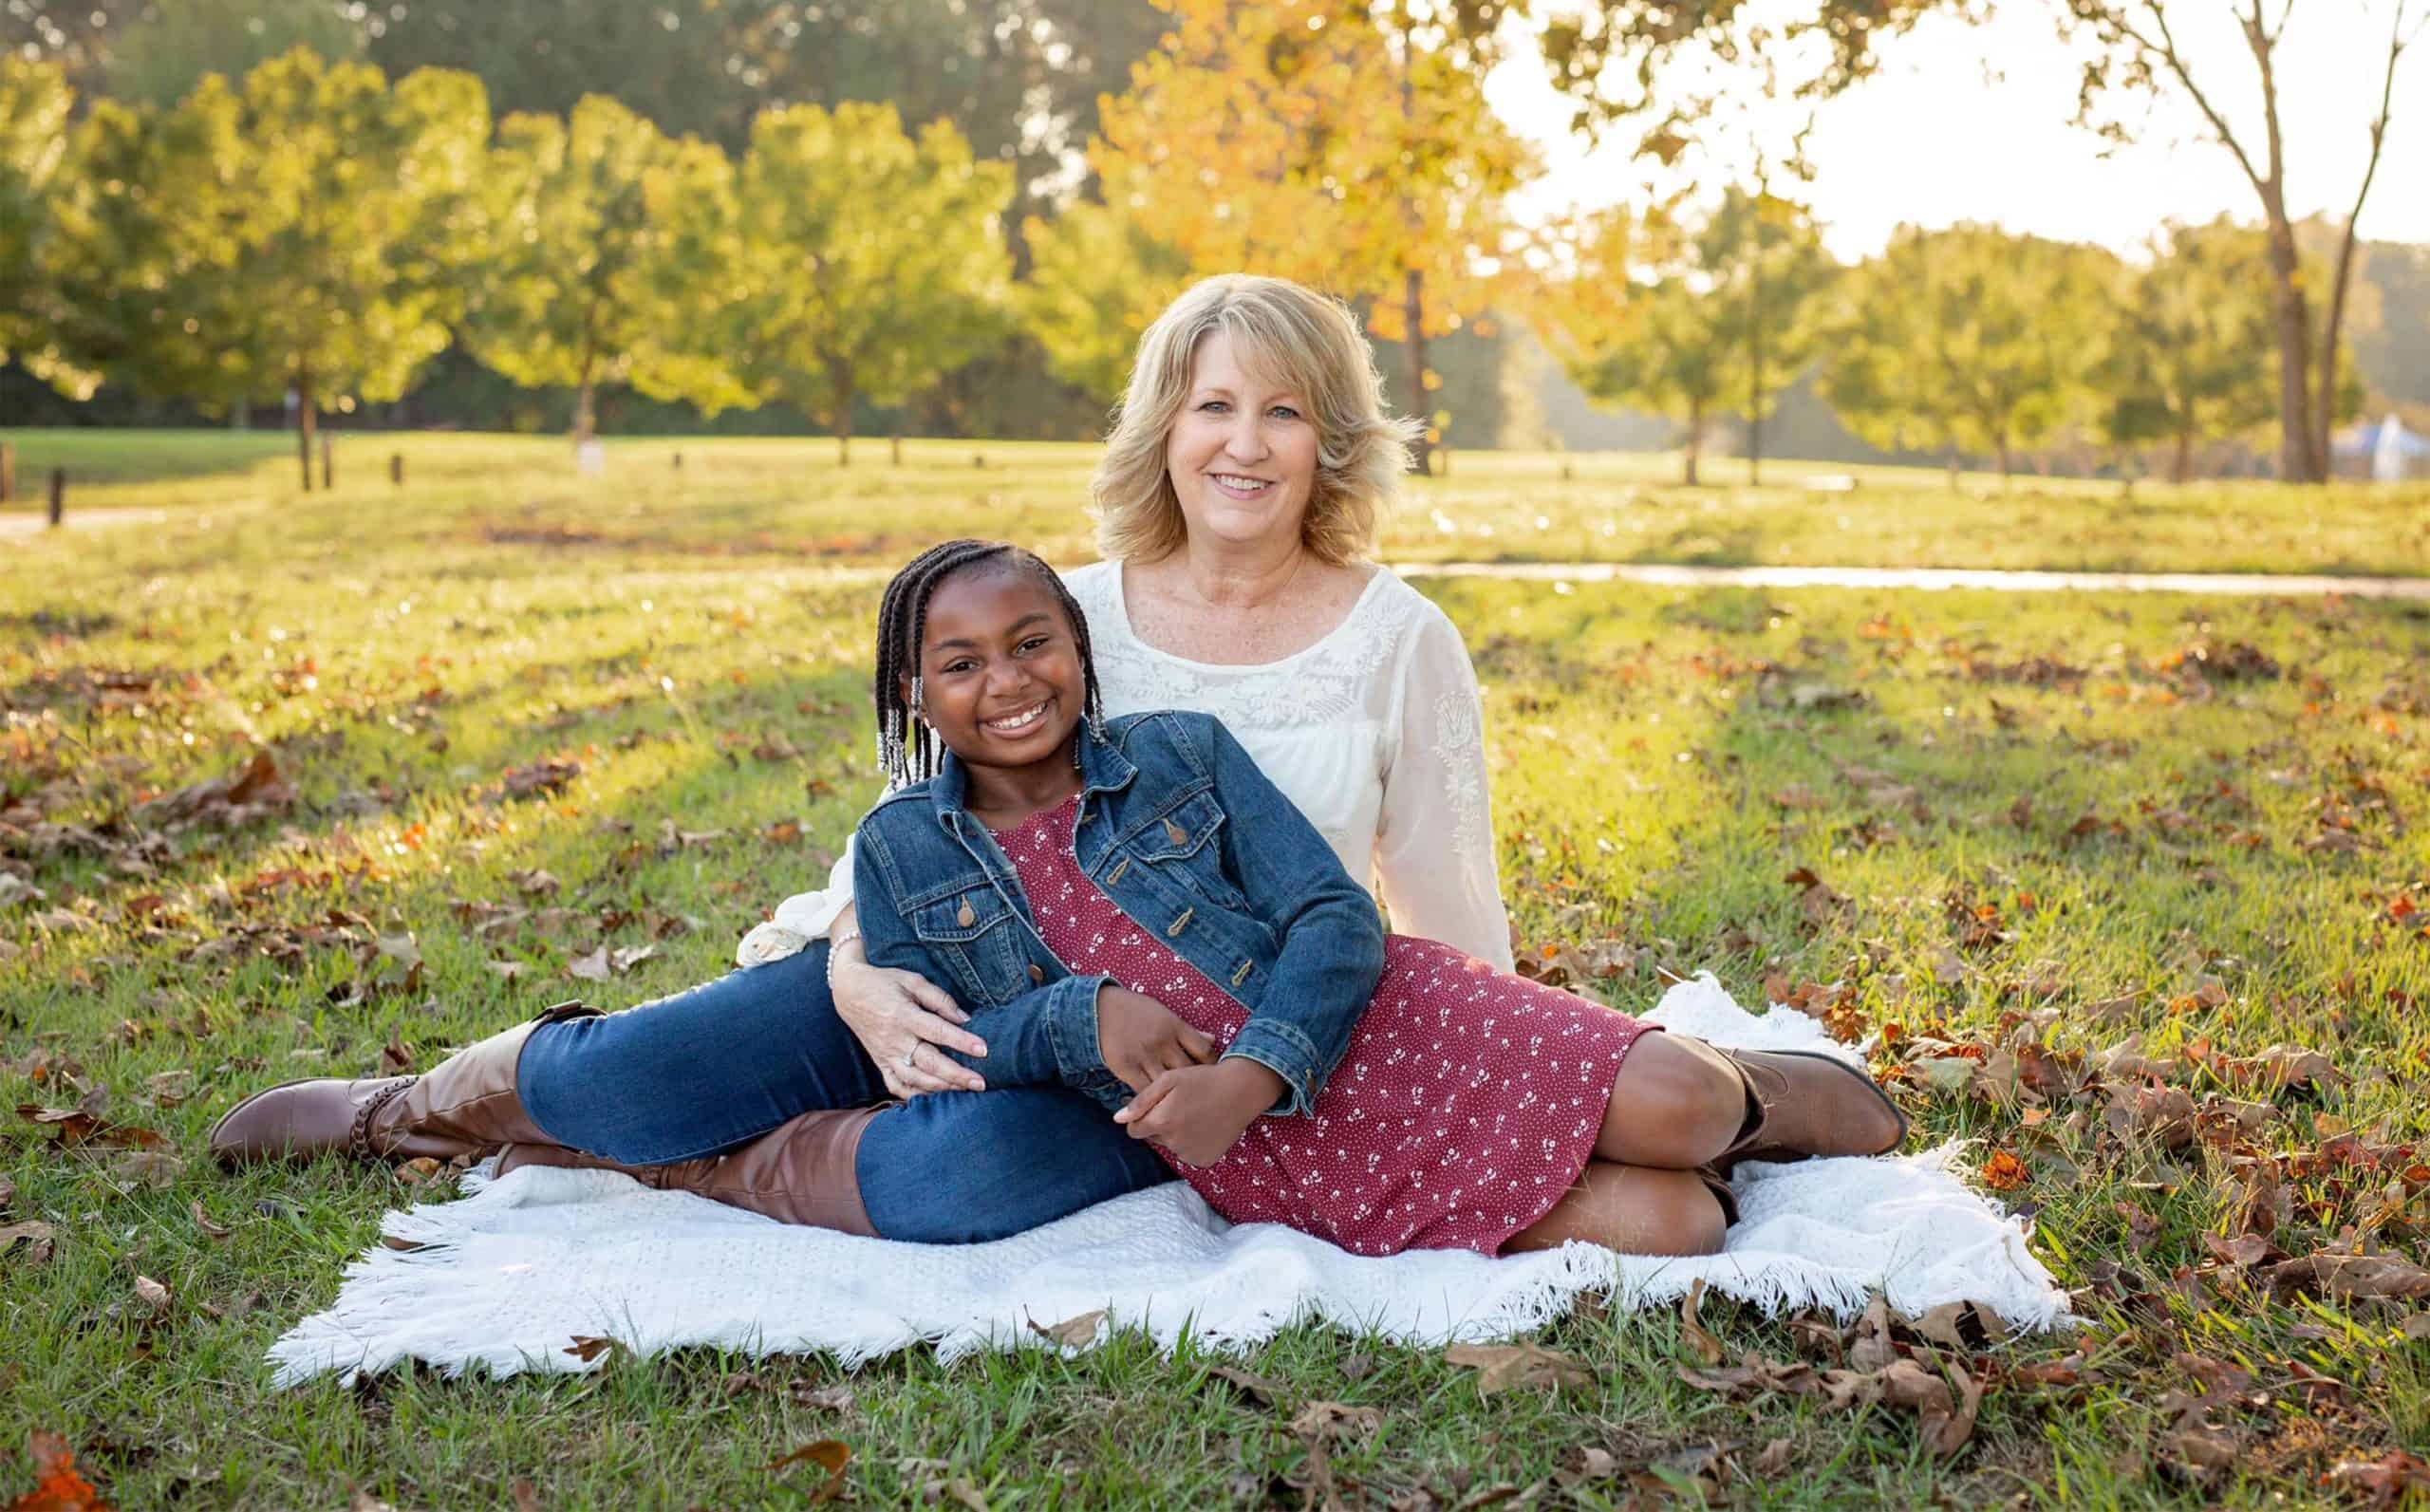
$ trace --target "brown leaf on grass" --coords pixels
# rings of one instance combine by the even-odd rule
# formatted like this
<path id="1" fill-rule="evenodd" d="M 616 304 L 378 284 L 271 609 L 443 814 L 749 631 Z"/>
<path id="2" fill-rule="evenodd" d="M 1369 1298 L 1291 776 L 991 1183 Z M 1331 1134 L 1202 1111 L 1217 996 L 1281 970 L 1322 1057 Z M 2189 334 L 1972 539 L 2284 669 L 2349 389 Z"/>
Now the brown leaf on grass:
<path id="1" fill-rule="evenodd" d="M 619 1341 L 607 1337 L 584 1335 L 574 1335 L 571 1344 L 561 1352 L 587 1363 L 593 1361 L 621 1348 Z"/>
<path id="2" fill-rule="evenodd" d="M 174 1184 L 184 1168 L 184 1161 L 178 1156 L 159 1150 L 135 1149 L 122 1152 L 110 1165 L 110 1173 L 120 1181 L 151 1189 L 163 1189 Z"/>
<path id="3" fill-rule="evenodd" d="M 2280 1292 L 2315 1292 L 2341 1297 L 2378 1298 L 2418 1298 L 2430 1296 L 2430 1272 L 2391 1254 L 2364 1252 L 2333 1246 L 2321 1252 L 2286 1260 L 2269 1267 L 2265 1273 L 2272 1288 Z"/>
<path id="4" fill-rule="evenodd" d="M 611 980 L 613 974 L 609 961 L 609 949 L 605 945 L 569 961 L 565 968 L 565 975 L 575 980 L 605 983 Z"/>
<path id="5" fill-rule="evenodd" d="M 1701 1324 L 1698 1314 L 1706 1284 L 1702 1278 L 1695 1279 L 1681 1302 L 1682 1338 L 1691 1350 L 1708 1365 L 1719 1366 L 1727 1359 L 1728 1353 L 1720 1340 Z"/>
<path id="6" fill-rule="evenodd" d="M 2196 1108 L 2189 1094 L 2176 1087 L 2135 1087 L 2114 1089 L 2103 1113 L 2104 1123 L 2120 1136 L 2148 1139 L 2166 1148 L 2180 1148 L 2194 1142 L 2196 1134 Z"/>
<path id="7" fill-rule="evenodd" d="M 207 821 L 231 827 L 292 805 L 296 796 L 293 788 L 284 780 L 274 758 L 267 750 L 257 750 L 245 769 L 237 774 L 199 783 L 146 801 L 134 811 L 144 824 L 157 827 Z"/>
<path id="8" fill-rule="evenodd" d="M 2206 1231 L 2200 1236 L 2205 1248 L 2225 1265 L 2239 1270 L 2272 1264 L 2287 1259 L 2287 1253 L 2263 1235 L 2249 1233 L 2229 1237 Z"/>
<path id="9" fill-rule="evenodd" d="M 30 1265 L 47 1264 L 54 1253 L 55 1230 L 51 1224 L 38 1221 L 24 1221 L 0 1227 L 0 1260 L 6 1260 L 22 1241 L 27 1246 L 26 1259 Z"/>
<path id="10" fill-rule="evenodd" d="M 103 1498 L 97 1487 L 77 1471 L 72 1453 L 65 1438 L 39 1429 L 29 1435 L 28 1449 L 40 1477 L 35 1486 L 11 1503 L 11 1512 L 110 1512 L 110 1503 Z"/>
<path id="11" fill-rule="evenodd" d="M 1034 1333 L 1062 1348 L 1079 1349 L 1094 1343 L 1109 1316 L 1108 1310 L 1100 1309 L 1086 1313 L 1052 1325 L 1040 1325 L 1032 1318 L 1028 1325 Z"/>
<path id="12" fill-rule="evenodd" d="M 195 1224 L 208 1237 L 215 1241 L 226 1241 L 234 1232 L 231 1227 L 217 1223 L 211 1220 L 199 1199 L 193 1199 L 189 1205 L 190 1216 Z"/>
<path id="13" fill-rule="evenodd" d="M 434 1157 L 424 1156 L 406 1161 L 395 1167 L 395 1174 L 404 1185 L 417 1186 L 425 1185 L 439 1178 L 444 1171 L 444 1165 Z"/>
<path id="14" fill-rule="evenodd" d="M 157 1149 L 170 1145 L 165 1135 L 147 1128 L 111 1124 L 87 1108 L 63 1109 L 32 1104 L 19 1104 L 15 1110 L 20 1117 L 38 1126 L 57 1128 L 63 1143 L 70 1145 L 92 1145 L 103 1148 Z"/>
<path id="15" fill-rule="evenodd" d="M 1957 1383 L 1957 1394 L 1953 1399 L 1949 1382 L 1913 1359 L 1898 1359 L 1885 1368 L 1880 1376 L 1883 1399 L 1894 1406 L 1916 1410 L 1925 1446 L 1937 1457 L 1951 1457 L 1972 1438 L 1985 1387 L 1953 1360 L 1947 1368 Z"/>
<path id="16" fill-rule="evenodd" d="M 779 1472 L 804 1462 L 817 1465 L 827 1472 L 827 1477 L 808 1499 L 812 1504 L 819 1504 L 835 1499 L 842 1494 L 846 1484 L 845 1472 L 851 1456 L 850 1447 L 839 1440 L 827 1439 L 803 1446 L 770 1463 L 769 1469 L 773 1472 Z"/>
<path id="17" fill-rule="evenodd" d="M 2235 1464 L 2239 1450 L 2234 1438 L 2212 1428 L 2197 1417 L 2177 1428 L 2159 1434 L 2155 1441 L 2168 1467 L 2185 1479 L 2204 1484 Z"/>
<path id="18" fill-rule="evenodd" d="M 1781 808 L 1795 811 L 1811 811 L 1825 807 L 1825 801 L 1802 783 L 1792 783 L 1774 793 L 1770 801 Z"/>
<path id="19" fill-rule="evenodd" d="M 527 897 L 541 897 L 551 896 L 561 890 L 563 885 L 558 877 L 544 869 L 534 868 L 509 872 L 506 879 Z"/>
<path id="20" fill-rule="evenodd" d="M 1798 889 L 1801 910 L 1809 926 L 1821 927 L 1848 906 L 1849 899 L 1822 880 L 1812 868 L 1801 866 L 1783 878 L 1785 884 Z"/>
<path id="21" fill-rule="evenodd" d="M 1910 1331 L 1927 1341 L 1970 1353 L 1978 1353 L 2008 1338 L 2009 1331 L 2004 1319 L 1989 1306 L 1969 1299 L 1936 1305 L 1906 1324 Z"/>
<path id="22" fill-rule="evenodd" d="M 2209 1063 L 2215 1072 L 2247 1086 L 2257 1086 L 2273 1092 L 2287 1090 L 2318 1091 L 2349 1083 L 2351 1078 L 2322 1053 L 2280 1043 L 2270 1047 L 2252 1056 L 2236 1059 L 2218 1057 Z"/>
<path id="23" fill-rule="evenodd" d="M 540 1512 L 541 1505 L 535 1483 L 527 1477 L 518 1477 L 511 1483 L 510 1493 L 517 1512 Z"/>
<path id="24" fill-rule="evenodd" d="M 526 797 L 554 793 L 569 786 L 584 771 L 580 763 L 570 759 L 550 758 L 522 767 L 509 769 L 502 776 L 503 791 L 510 797 Z"/>
<path id="25" fill-rule="evenodd" d="M 528 962 L 513 961 L 491 961 L 484 963 L 485 970 L 504 980 L 511 982 L 529 975 L 533 968 Z"/>
<path id="26" fill-rule="evenodd" d="M 1446 1349 L 1443 1358 L 1448 1365 L 1479 1371 L 1477 1389 L 1481 1397 L 1510 1389 L 1548 1389 L 1556 1391 L 1570 1387 L 1592 1387 L 1595 1379 L 1593 1372 L 1570 1355 L 1524 1341 L 1507 1345 L 1457 1344 Z"/>
<path id="27" fill-rule="evenodd" d="M 392 1031 L 387 1042 L 383 1048 L 381 1059 L 381 1075 L 385 1076 L 398 1076 L 415 1073 L 418 1066 L 418 1060 L 414 1051 L 402 1040 L 400 1029 L 392 1025 Z"/>
<path id="28" fill-rule="evenodd" d="M 174 1295 L 170 1287 L 147 1276 L 138 1274 L 134 1280 L 134 1295 L 157 1316 L 166 1316 L 174 1305 Z"/>
<path id="29" fill-rule="evenodd" d="M 609 952 L 608 964 L 614 972 L 620 975 L 628 973 L 636 966 L 659 954 L 656 944 L 644 944 L 636 946 L 615 948 Z"/>
<path id="30" fill-rule="evenodd" d="M 1751 1467 L 1754 1475 L 1763 1480 L 1776 1481 L 1787 1472 L 1793 1460 L 1795 1445 L 1793 1438 L 1783 1436 L 1767 1442 L 1754 1460 Z"/>
<path id="31" fill-rule="evenodd" d="M 13 1202 L 16 1189 L 13 1178 L 4 1172 L 0 1172 L 0 1213 L 5 1213 Z"/>
<path id="32" fill-rule="evenodd" d="M 1282 1389 L 1274 1382 L 1243 1369 L 1226 1366 L 1215 1366 L 1206 1371 L 1207 1377 L 1225 1382 L 1261 1406 L 1273 1407 L 1282 1395 Z"/>
<path id="33" fill-rule="evenodd" d="M 1888 1306 L 1885 1298 L 1877 1296 L 1870 1302 L 1855 1326 L 1847 1353 L 1848 1367 L 1860 1373 L 1875 1373 L 1899 1357 L 1892 1337 Z"/>
<path id="34" fill-rule="evenodd" d="M 689 831 L 681 830 L 671 817 L 661 821 L 660 837 L 662 847 L 669 850 L 686 849 L 712 844 L 725 837 L 727 831 Z"/>
<path id="35" fill-rule="evenodd" d="M 1352 1437 L 1365 1438 L 1373 1436 L 1381 1427 L 1385 1414 L 1381 1408 L 1356 1406 L 1332 1401 L 1311 1401 L 1296 1415 L 1288 1427 L 1291 1433 L 1311 1440 L 1332 1440 Z"/>
<path id="36" fill-rule="evenodd" d="M 2375 1460 L 2342 1460 L 2328 1471 L 2327 1480 L 2381 1505 L 2394 1505 L 2430 1492 L 2430 1464 L 2402 1448 L 2392 1448 Z"/>
<path id="37" fill-rule="evenodd" d="M 147 1077 L 145 1081 L 145 1095 L 157 1106 L 164 1109 L 176 1107 L 193 1094 L 194 1072 L 181 1069 L 159 1073 Z"/>

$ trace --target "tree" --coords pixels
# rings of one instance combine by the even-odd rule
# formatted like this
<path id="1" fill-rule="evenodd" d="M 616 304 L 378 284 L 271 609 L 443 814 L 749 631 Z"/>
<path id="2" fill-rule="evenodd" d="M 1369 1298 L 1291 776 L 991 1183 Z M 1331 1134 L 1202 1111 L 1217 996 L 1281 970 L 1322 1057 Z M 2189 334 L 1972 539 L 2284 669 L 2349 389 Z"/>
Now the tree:
<path id="1" fill-rule="evenodd" d="M 61 65 L 0 55 L 0 365 L 14 358 L 73 399 L 90 393 L 92 377 L 65 361 L 61 346 L 57 284 L 50 274 L 54 201 L 63 186 L 73 95 Z"/>
<path id="2" fill-rule="evenodd" d="M 2388 43 L 2378 71 L 2379 106 L 2367 129 L 2367 151 L 2338 253 L 2315 347 L 2311 293 L 2302 274 L 2303 255 L 2289 207 L 2285 136 L 2276 69 L 2293 5 L 2282 2 L 2271 21 L 2262 0 L 2240 0 L 2234 20 L 2253 67 L 2261 112 L 2262 140 L 2259 150 L 2226 119 L 2215 76 L 2197 77 L 2173 23 L 2170 0 L 2066 0 L 2066 15 L 2103 49 L 2084 65 L 2079 119 L 2116 140 L 2128 135 L 2122 121 L 2097 116 L 2103 97 L 2116 88 L 2151 97 L 2174 90 L 2191 103 L 2215 140 L 2233 156 L 2262 205 L 2272 289 L 2278 365 L 2281 477 L 2295 482 L 2324 482 L 2328 475 L 2328 439 L 2341 384 L 2339 345 L 2353 271 L 2358 223 L 2384 147 L 2402 57 L 2430 21 L 2430 9 L 2409 16 L 2409 0 L 2389 0 Z"/>
<path id="3" fill-rule="evenodd" d="M 1032 263 L 1028 276 L 1013 288 L 1013 302 L 1025 330 L 1039 344 L 1055 375 L 1110 404 L 1121 397 L 1139 337 L 1153 319 L 1190 281 L 1189 264 L 1179 251 L 1152 235 L 1128 203 L 1128 187 L 1108 186 L 1121 203 L 1075 202 L 1049 221 L 1031 216 L 1022 226 Z"/>
<path id="4" fill-rule="evenodd" d="M 1822 324 L 1814 318 L 1817 297 L 1828 287 L 1838 269 L 1822 244 L 1820 230 L 1806 208 L 1761 187 L 1751 192 L 1732 186 L 1693 239 L 1696 261 L 1719 299 L 1720 338 L 1737 349 L 1741 370 L 1733 407 L 1747 419 L 1749 482 L 1759 482 L 1764 420 L 1815 354 Z"/>
<path id="5" fill-rule="evenodd" d="M 302 46 L 331 61 L 359 59 L 364 51 L 364 30 L 329 0 L 181 0 L 147 6 L 112 43 L 106 67 L 107 94 L 124 103 L 170 109 L 208 72 L 237 80 L 261 64 Z"/>
<path id="6" fill-rule="evenodd" d="M 2252 429 L 2270 420 L 2275 409 L 2271 364 L 2273 343 L 2267 246 L 2263 233 L 2222 217 L 2203 227 L 2170 226 L 2153 240 L 2151 263 L 2121 277 L 2109 340 L 2090 377 L 2103 403 L 2102 432 L 2116 444 L 2166 440 L 2172 444 L 2170 480 L 2181 483 L 2190 477 L 2194 447 L 2206 440 Z"/>
<path id="7" fill-rule="evenodd" d="M 445 347 L 460 309 L 464 265 L 486 255 L 490 233 L 476 189 L 483 174 L 490 120 L 478 82 L 468 75 L 423 69 L 391 86 L 375 66 L 327 63 L 305 48 L 256 66 L 237 87 L 212 74 L 172 111 L 103 103 L 84 123 L 77 189 L 62 216 L 61 260 L 79 319 L 72 335 L 114 378 L 212 403 L 296 396 L 305 487 L 319 410 L 401 396 L 422 363 Z"/>
<path id="8" fill-rule="evenodd" d="M 1483 314 L 1498 290 L 1497 263 L 1507 229 L 1503 201 L 1533 168 L 1533 158 L 1486 104 L 1473 45 L 1464 41 L 1456 10 L 1403 0 L 1374 7 L 1334 8 L 1306 17 L 1281 8 L 1232 6 L 1225 0 L 1157 0 L 1172 11 L 1173 31 L 1134 71 L 1131 90 L 1104 103 L 1091 162 L 1109 184 L 1124 186 L 1130 211 L 1169 239 L 1196 273 L 1246 271 L 1291 277 L 1354 300 L 1376 336 L 1404 344 L 1408 367 L 1403 403 L 1423 418 L 1438 382 L 1427 368 L 1426 343 Z"/>
<path id="9" fill-rule="evenodd" d="M 809 104 L 763 113 L 738 176 L 724 315 L 710 327 L 754 401 L 788 401 L 835 431 L 839 460 L 848 463 L 854 401 L 898 405 L 1002 338 L 1010 269 L 999 220 L 1013 189 L 1009 165 L 975 162 L 967 140 L 949 122 L 931 122 L 915 140 L 906 136 L 892 106 L 848 103 L 832 112 Z"/>
<path id="10" fill-rule="evenodd" d="M 1872 445 L 1891 449 L 1935 445 L 1946 451 L 1953 474 L 1960 452 L 1994 455 L 2004 477 L 2011 474 L 2017 451 L 2040 441 L 2066 419 L 2081 390 L 2085 357 L 2099 322 L 2098 280 L 2084 249 L 1979 225 L 1961 225 L 1940 233 L 1900 226 L 1882 253 L 1851 273 L 1839 317 L 1829 331 L 1821 392 L 1848 427 Z"/>
<path id="11" fill-rule="evenodd" d="M 718 359 L 677 339 L 687 318 L 682 303 L 689 289 L 714 279 L 713 269 L 677 256 L 683 244 L 674 228 L 688 207 L 720 193 L 726 167 L 717 149 L 693 140 L 673 141 L 612 98 L 591 95 L 576 104 L 570 121 L 528 114 L 506 118 L 493 158 L 495 177 L 510 205 L 495 241 L 498 252 L 467 327 L 468 344 L 481 362 L 524 386 L 562 385 L 576 389 L 573 439 L 587 441 L 595 430 L 595 390 L 601 383 L 627 383 L 652 398 L 691 401 L 711 413 L 745 398 Z"/>

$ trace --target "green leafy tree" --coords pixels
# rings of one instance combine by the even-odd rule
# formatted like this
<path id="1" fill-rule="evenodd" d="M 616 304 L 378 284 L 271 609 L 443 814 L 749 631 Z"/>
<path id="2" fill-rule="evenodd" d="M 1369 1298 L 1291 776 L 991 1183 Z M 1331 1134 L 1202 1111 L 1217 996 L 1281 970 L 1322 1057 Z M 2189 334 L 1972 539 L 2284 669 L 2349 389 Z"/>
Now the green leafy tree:
<path id="1" fill-rule="evenodd" d="M 318 412 L 399 397 L 423 363 L 448 345 L 469 265 L 487 257 L 492 233 L 478 191 L 486 167 L 489 115 L 477 79 L 423 69 L 393 86 L 369 64 L 328 64 L 306 48 L 256 66 L 238 87 L 212 74 L 172 111 L 107 104 L 87 120 L 77 193 L 63 219 L 60 267 L 73 271 L 78 343 L 135 387 L 218 403 L 295 395 L 306 488 Z"/>
<path id="2" fill-rule="evenodd" d="M 1191 280 L 1188 262 L 1179 250 L 1156 238 L 1129 208 L 1083 200 L 1067 207 L 1050 221 L 1032 216 L 1023 226 L 1031 259 L 1030 272 L 1013 290 L 1014 307 L 1025 329 L 1038 345 L 1056 375 L 1108 404 L 1120 398 L 1139 337 L 1154 318 Z"/>
<path id="3" fill-rule="evenodd" d="M 760 116 L 738 176 L 720 318 L 704 325 L 754 401 L 790 403 L 834 431 L 840 460 L 849 461 L 854 401 L 898 406 L 1002 339 L 1011 267 L 999 222 L 1013 189 L 1010 166 L 974 161 L 967 140 L 948 122 L 931 122 L 915 140 L 906 135 L 892 106 L 847 103 L 833 111 L 799 104 Z"/>
<path id="4" fill-rule="evenodd" d="M 2151 263 L 2121 276 L 2110 337 L 2090 377 L 2102 407 L 2101 431 L 2115 443 L 2169 442 L 2172 481 L 2186 482 L 2197 444 L 2264 425 L 2275 413 L 2274 338 L 2266 239 L 2259 231 L 2222 218 L 2202 227 L 2171 226 L 2153 241 Z"/>
<path id="5" fill-rule="evenodd" d="M 89 394 L 93 377 L 65 361 L 62 352 L 57 284 L 49 270 L 56 198 L 64 187 L 63 172 L 68 160 L 67 121 L 74 99 L 62 65 L 0 56 L 0 364 L 15 358 L 73 399 Z"/>
<path id="6" fill-rule="evenodd" d="M 1749 481 L 1760 481 L 1764 421 L 1814 356 L 1822 337 L 1817 299 L 1828 288 L 1839 270 L 1822 244 L 1820 229 L 1806 208 L 1763 188 L 1752 191 L 1732 187 L 1692 238 L 1696 268 L 1717 295 L 1721 339 L 1738 349 L 1738 387 L 1730 405 L 1747 420 Z"/>
<path id="7" fill-rule="evenodd" d="M 495 244 L 498 250 L 467 327 L 468 345 L 482 363 L 526 387 L 560 384 L 576 390 L 573 439 L 586 441 L 595 431 L 595 391 L 602 383 L 625 383 L 656 399 L 691 401 L 711 413 L 746 397 L 716 357 L 681 342 L 686 294 L 716 277 L 716 270 L 683 253 L 704 250 L 678 229 L 691 207 L 721 192 L 726 166 L 716 148 L 696 140 L 670 140 L 644 118 L 606 96 L 590 96 L 577 103 L 569 121 L 530 114 L 507 117 L 492 158 L 496 187 L 506 205 Z"/>
<path id="8" fill-rule="evenodd" d="M 1991 454 L 2005 477 L 2012 473 L 2018 452 L 2050 436 L 2074 411 L 2084 391 L 2084 366 L 2102 319 L 2099 274 L 2080 248 L 1976 224 L 1937 232 L 1900 226 L 1882 253 L 1850 274 L 1841 311 L 1829 332 L 1821 392 L 1849 428 L 1871 444 L 1888 449 L 1936 447 L 1947 453 L 1953 472 L 1960 453 Z"/>

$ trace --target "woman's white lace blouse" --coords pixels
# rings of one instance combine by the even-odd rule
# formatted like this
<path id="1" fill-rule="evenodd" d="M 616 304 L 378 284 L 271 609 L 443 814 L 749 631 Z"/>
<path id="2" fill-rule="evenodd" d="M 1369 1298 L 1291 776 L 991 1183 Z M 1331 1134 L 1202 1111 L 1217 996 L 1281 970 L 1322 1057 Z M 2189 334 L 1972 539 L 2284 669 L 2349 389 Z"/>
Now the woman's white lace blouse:
<path id="1" fill-rule="evenodd" d="M 1319 831 L 1354 877 L 1374 881 L 1395 931 L 1441 941 L 1506 971 L 1513 963 L 1492 836 L 1479 691 L 1464 643 L 1444 612 L 1390 571 L 1379 567 L 1344 620 L 1318 642 L 1288 657 L 1249 666 L 1195 662 L 1146 644 L 1131 631 L 1118 565 L 1097 562 L 1065 578 L 1087 620 L 1108 715 L 1164 708 L 1193 709 L 1221 719 L 1276 785 Z M 826 931 L 850 897 L 852 868 L 849 847 L 823 890 L 792 897 L 740 943 L 738 961 L 749 966 L 791 955 Z"/>

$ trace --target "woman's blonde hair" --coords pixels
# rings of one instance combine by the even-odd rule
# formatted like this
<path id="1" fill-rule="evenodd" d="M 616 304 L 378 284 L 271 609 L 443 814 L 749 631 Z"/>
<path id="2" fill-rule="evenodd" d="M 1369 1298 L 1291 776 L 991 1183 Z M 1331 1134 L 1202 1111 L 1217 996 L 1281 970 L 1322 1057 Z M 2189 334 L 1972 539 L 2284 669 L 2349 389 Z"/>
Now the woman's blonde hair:
<path id="1" fill-rule="evenodd" d="M 1320 559 L 1340 566 L 1372 551 L 1379 510 L 1396 502 L 1418 423 L 1387 415 L 1373 353 L 1351 312 L 1340 303 L 1286 279 L 1228 273 L 1205 279 L 1178 297 L 1143 333 L 1106 450 L 1090 484 L 1100 551 L 1109 559 L 1156 561 L 1184 547 L 1187 531 L 1166 463 L 1167 439 L 1187 397 L 1195 354 L 1205 339 L 1220 330 L 1232 339 L 1242 362 L 1298 394 L 1310 408 L 1318 438 L 1318 465 L 1301 528 L 1302 545 Z"/>

